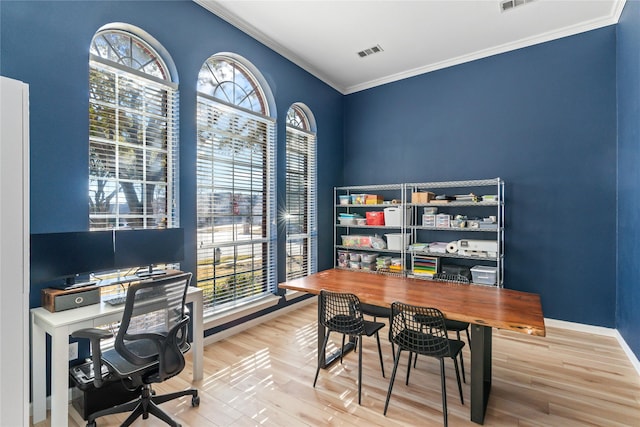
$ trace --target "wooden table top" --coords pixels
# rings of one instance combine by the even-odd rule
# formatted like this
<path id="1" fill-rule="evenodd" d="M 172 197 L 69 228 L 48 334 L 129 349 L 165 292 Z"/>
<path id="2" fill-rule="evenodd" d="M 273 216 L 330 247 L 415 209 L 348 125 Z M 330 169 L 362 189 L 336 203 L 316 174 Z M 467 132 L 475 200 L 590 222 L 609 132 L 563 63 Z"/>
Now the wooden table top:
<path id="1" fill-rule="evenodd" d="M 363 303 L 386 307 L 390 307 L 392 302 L 397 301 L 413 304 L 438 308 L 447 318 L 487 326 L 540 336 L 545 336 L 545 328 L 540 297 L 536 294 L 488 286 L 446 283 L 427 280 L 336 269 L 330 269 L 301 278 L 281 283 L 281 288 L 305 292 L 318 295 L 322 289 L 337 292 L 348 292 L 356 294 Z"/>

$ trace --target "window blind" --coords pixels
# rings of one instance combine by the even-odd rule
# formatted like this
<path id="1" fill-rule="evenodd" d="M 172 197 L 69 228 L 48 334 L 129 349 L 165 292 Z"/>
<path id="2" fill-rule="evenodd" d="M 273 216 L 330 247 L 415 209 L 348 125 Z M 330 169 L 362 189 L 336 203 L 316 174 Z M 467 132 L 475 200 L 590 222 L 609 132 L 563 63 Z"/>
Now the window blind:
<path id="1" fill-rule="evenodd" d="M 261 115 L 224 104 L 202 93 L 198 93 L 197 108 L 197 256 L 197 284 L 204 292 L 204 302 L 206 311 L 219 311 L 274 292 L 276 284 L 275 246 L 275 126 L 273 120 Z"/>
<path id="2" fill-rule="evenodd" d="M 315 134 L 291 126 L 287 126 L 286 141 L 286 254 L 287 265 L 286 276 L 288 280 L 305 276 L 316 271 L 317 234 L 316 229 L 316 190 L 315 179 L 316 175 L 315 146 Z"/>
<path id="3" fill-rule="evenodd" d="M 90 226 L 92 230 L 123 227 L 142 228 L 171 227 L 179 225 L 177 176 L 178 166 L 178 91 L 174 84 L 160 82 L 154 78 L 145 78 L 142 73 L 134 73 L 91 59 L 89 79 L 89 184 Z"/>

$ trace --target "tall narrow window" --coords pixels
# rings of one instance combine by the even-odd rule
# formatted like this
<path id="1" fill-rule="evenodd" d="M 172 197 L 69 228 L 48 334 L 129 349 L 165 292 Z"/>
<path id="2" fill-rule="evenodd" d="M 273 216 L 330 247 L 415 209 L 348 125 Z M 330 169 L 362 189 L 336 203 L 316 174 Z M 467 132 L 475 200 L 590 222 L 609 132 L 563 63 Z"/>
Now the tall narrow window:
<path id="1" fill-rule="evenodd" d="M 301 105 L 295 104 L 288 111 L 286 121 L 286 212 L 285 216 L 286 230 L 286 279 L 290 280 L 316 272 L 317 233 L 316 228 L 316 209 L 315 205 L 316 195 L 315 133 L 311 131 L 310 119 Z"/>
<path id="2" fill-rule="evenodd" d="M 177 169 L 178 161 L 178 101 L 177 84 L 173 83 L 166 63 L 148 42 L 128 31 L 116 29 L 98 31 L 91 42 L 89 68 L 89 203 L 90 226 L 92 230 L 119 228 L 162 228 L 179 226 L 178 213 Z"/>
<path id="3" fill-rule="evenodd" d="M 275 291 L 275 121 L 270 118 L 266 96 L 254 73 L 234 58 L 224 55 L 214 55 L 203 64 L 198 77 L 197 110 L 197 259 L 197 284 L 204 290 L 205 307 L 208 312 L 218 312 Z"/>

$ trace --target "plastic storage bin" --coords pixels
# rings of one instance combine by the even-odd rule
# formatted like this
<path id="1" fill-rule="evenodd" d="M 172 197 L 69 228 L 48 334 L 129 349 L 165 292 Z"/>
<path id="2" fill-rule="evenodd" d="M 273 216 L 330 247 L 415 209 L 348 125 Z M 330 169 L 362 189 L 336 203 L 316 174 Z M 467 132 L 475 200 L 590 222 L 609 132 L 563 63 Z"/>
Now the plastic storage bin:
<path id="1" fill-rule="evenodd" d="M 405 249 L 410 243 L 410 234 L 405 232 L 404 237 L 404 248 L 403 245 L 403 233 L 391 233 L 389 234 L 384 234 L 387 239 L 387 248 L 390 250 L 396 250 L 400 251 Z"/>
<path id="2" fill-rule="evenodd" d="M 477 284 L 494 285 L 496 284 L 497 270 L 495 267 L 484 266 L 480 265 L 476 265 L 470 269 L 472 276 L 472 282 Z"/>
<path id="3" fill-rule="evenodd" d="M 367 211 L 366 214 L 365 213 L 367 225 L 385 225 L 385 217 L 384 212 L 380 211 Z"/>
<path id="4" fill-rule="evenodd" d="M 386 226 L 392 226 L 401 227 L 403 219 L 402 216 L 403 210 L 405 214 L 405 225 L 411 225 L 411 211 L 410 207 L 389 207 L 384 209 L 384 221 Z"/>

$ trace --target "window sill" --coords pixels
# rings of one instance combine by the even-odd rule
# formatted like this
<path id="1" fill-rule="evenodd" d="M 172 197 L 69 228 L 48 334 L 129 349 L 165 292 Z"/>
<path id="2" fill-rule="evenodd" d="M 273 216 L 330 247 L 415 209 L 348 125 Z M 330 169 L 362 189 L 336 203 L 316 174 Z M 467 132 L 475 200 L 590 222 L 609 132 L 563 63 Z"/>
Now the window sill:
<path id="1" fill-rule="evenodd" d="M 274 295 L 269 295 L 255 301 L 243 305 L 223 312 L 218 314 L 212 314 L 204 317 L 204 330 L 211 329 L 228 323 L 250 315 L 260 311 L 277 305 L 281 298 L 280 296 Z"/>
<path id="2" fill-rule="evenodd" d="M 309 295 L 307 294 L 309 293 L 300 291 L 292 290 L 286 290 L 286 292 L 284 296 L 287 302 L 304 295 Z"/>

